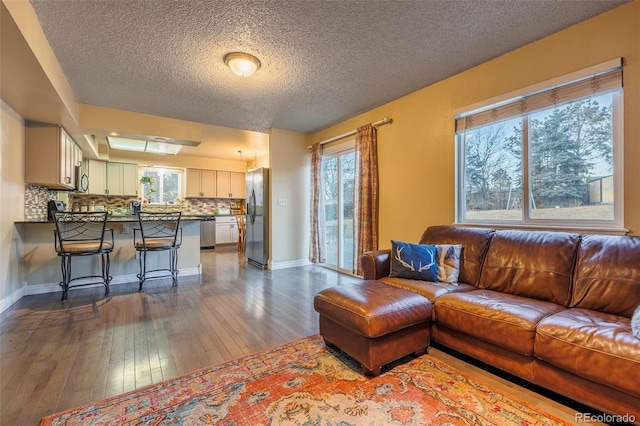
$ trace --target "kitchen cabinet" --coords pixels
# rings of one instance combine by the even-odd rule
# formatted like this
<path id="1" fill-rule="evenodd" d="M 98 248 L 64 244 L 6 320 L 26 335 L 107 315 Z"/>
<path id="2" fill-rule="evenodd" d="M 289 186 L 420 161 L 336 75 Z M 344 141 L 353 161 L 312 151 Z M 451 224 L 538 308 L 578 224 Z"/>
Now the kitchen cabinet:
<path id="1" fill-rule="evenodd" d="M 139 187 L 138 166 L 139 165 L 135 164 L 123 163 L 122 180 L 123 178 L 123 195 L 128 196 L 137 196 Z"/>
<path id="2" fill-rule="evenodd" d="M 235 216 L 216 216 L 215 221 L 215 241 L 216 245 L 220 244 L 237 243 L 238 241 L 238 230 L 236 221 Z"/>
<path id="3" fill-rule="evenodd" d="M 107 162 L 106 167 L 106 183 L 105 194 L 110 195 L 123 195 L 122 182 L 122 165 L 118 163 Z"/>
<path id="4" fill-rule="evenodd" d="M 106 173 L 106 167 L 107 163 L 105 161 L 101 161 L 90 159 L 89 158 L 86 171 L 89 179 L 88 191 L 86 192 L 89 194 L 101 195 L 105 195 L 107 186 Z"/>
<path id="5" fill-rule="evenodd" d="M 211 170 L 187 169 L 186 172 L 186 198 L 216 198 L 216 172 Z"/>
<path id="6" fill-rule="evenodd" d="M 133 196 L 137 196 L 138 190 L 138 178 L 137 165 L 124 163 L 107 162 L 106 173 L 106 180 L 107 184 L 106 189 L 108 195 Z"/>
<path id="7" fill-rule="evenodd" d="M 86 191 L 90 194 L 104 195 L 137 196 L 138 188 L 138 173 L 136 164 L 109 162 L 94 160 L 88 160 L 89 189 Z"/>
<path id="8" fill-rule="evenodd" d="M 78 166 L 82 167 L 83 163 L 83 154 L 81 149 L 74 143 L 72 146 L 73 155 L 73 159 L 72 161 L 74 165 L 72 168 L 74 173 L 74 177 L 79 178 L 80 178 L 80 176 L 76 176 L 75 173 L 75 167 Z M 80 183 L 81 182 L 76 182 L 76 187 L 78 187 Z"/>
<path id="9" fill-rule="evenodd" d="M 201 197 L 202 195 L 201 188 L 202 170 L 192 169 L 186 169 L 186 198 Z"/>
<path id="10" fill-rule="evenodd" d="M 26 145 L 25 150 L 25 182 L 51 189 L 74 189 L 76 185 L 75 178 L 75 167 L 80 165 L 82 155 L 80 150 L 73 140 L 61 126 L 38 123 L 26 125 L 25 134 Z"/>
<path id="11" fill-rule="evenodd" d="M 241 199 L 245 198 L 245 174 L 240 172 L 216 171 L 216 194 L 217 198 L 228 198 Z"/>

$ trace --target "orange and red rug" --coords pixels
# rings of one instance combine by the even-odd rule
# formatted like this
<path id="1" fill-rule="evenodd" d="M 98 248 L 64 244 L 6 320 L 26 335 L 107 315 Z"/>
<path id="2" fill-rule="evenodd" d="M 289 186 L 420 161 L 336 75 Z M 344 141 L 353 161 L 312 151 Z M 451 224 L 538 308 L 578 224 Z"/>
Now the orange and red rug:
<path id="1" fill-rule="evenodd" d="M 213 424 L 229 426 L 288 425 L 517 425 L 561 425 L 566 423 L 500 391 L 479 382 L 427 355 L 407 359 L 383 369 L 383 374 L 375 378 L 364 378 L 358 364 L 344 354 L 326 347 L 318 335 L 299 339 L 259 353 L 212 367 L 205 368 L 171 380 L 46 417 L 42 421 L 42 425 L 201 425 Z"/>

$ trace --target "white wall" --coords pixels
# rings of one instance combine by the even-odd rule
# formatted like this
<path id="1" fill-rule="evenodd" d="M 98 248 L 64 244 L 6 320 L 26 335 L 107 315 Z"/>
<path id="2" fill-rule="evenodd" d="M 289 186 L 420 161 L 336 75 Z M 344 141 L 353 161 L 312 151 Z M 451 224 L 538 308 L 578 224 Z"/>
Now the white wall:
<path id="1" fill-rule="evenodd" d="M 298 133 L 276 129 L 270 129 L 270 211 L 271 223 L 270 234 L 271 238 L 270 251 L 271 269 L 277 269 L 308 264 L 310 197 L 310 155 L 307 145 L 306 135 Z M 286 201 L 286 205 L 278 205 L 279 200 Z"/>
<path id="2" fill-rule="evenodd" d="M 0 100 L 0 239 L 0 313 L 22 296 L 22 266 L 23 251 L 21 239 L 13 222 L 24 220 L 24 204 L 25 189 L 24 174 L 25 152 L 25 131 L 24 120 L 6 104 Z"/>

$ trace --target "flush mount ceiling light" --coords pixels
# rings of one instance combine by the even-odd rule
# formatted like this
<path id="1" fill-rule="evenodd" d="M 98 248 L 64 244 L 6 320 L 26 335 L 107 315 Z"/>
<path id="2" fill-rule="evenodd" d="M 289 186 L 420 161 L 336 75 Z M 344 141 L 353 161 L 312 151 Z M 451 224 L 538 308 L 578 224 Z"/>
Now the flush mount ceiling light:
<path id="1" fill-rule="evenodd" d="M 225 55 L 224 60 L 225 64 L 237 75 L 241 77 L 249 77 L 259 69 L 261 65 L 260 61 L 255 57 L 249 54 L 241 52 L 235 52 Z"/>

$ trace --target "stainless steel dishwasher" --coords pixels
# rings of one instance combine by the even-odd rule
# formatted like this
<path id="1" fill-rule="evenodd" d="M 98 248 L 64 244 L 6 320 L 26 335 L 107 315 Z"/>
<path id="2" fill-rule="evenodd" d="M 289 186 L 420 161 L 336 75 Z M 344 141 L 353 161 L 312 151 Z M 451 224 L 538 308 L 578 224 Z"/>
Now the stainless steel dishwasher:
<path id="1" fill-rule="evenodd" d="M 213 248 L 215 245 L 215 227 L 216 229 L 215 217 L 210 217 L 202 218 L 200 222 L 200 248 Z"/>

